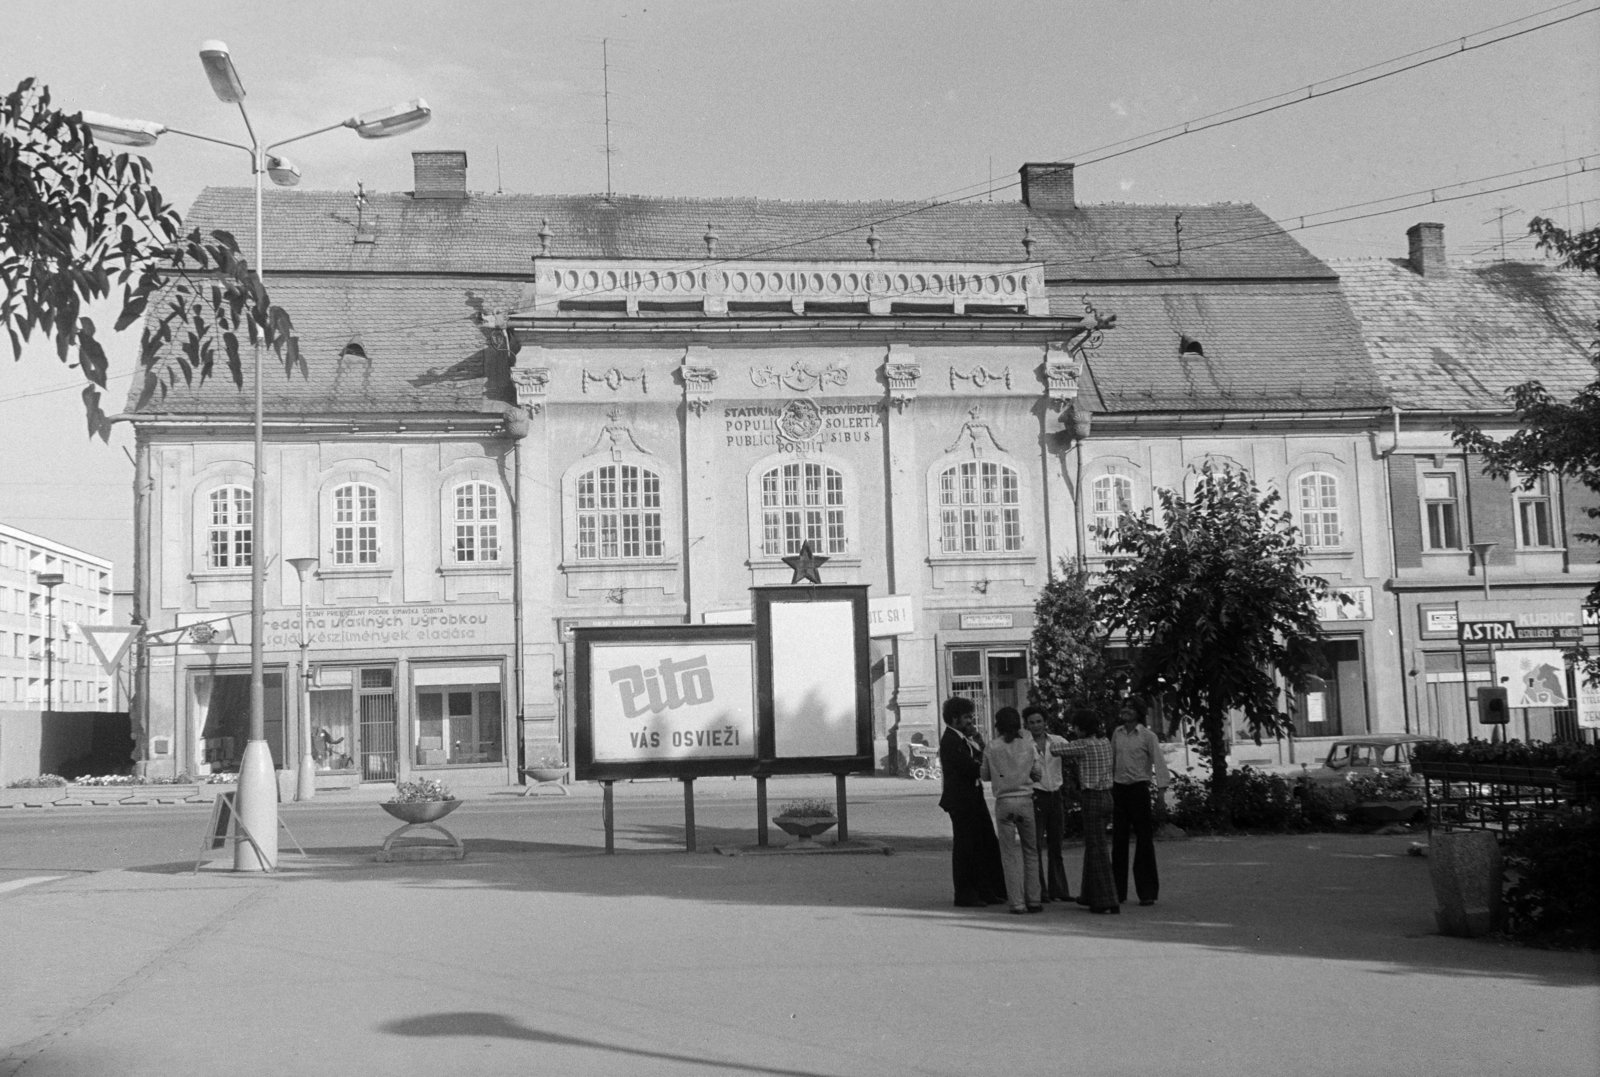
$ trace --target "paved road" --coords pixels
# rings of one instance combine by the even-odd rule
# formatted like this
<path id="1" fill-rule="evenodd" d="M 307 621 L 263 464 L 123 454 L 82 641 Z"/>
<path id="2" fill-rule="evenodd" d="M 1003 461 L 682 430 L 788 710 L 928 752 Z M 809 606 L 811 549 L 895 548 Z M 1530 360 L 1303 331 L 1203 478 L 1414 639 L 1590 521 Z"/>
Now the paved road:
<path id="1" fill-rule="evenodd" d="M 1162 903 L 1108 918 L 1056 904 L 1034 918 L 949 907 L 948 842 L 929 784 L 863 783 L 852 801 L 852 831 L 893 845 L 895 856 L 718 856 L 709 849 L 753 841 L 751 788 L 703 784 L 697 801 L 701 853 L 683 853 L 681 803 L 675 786 L 627 788 L 618 797 L 619 855 L 603 855 L 596 799 L 488 797 L 465 804 L 448 822 L 470 848 L 464 862 L 380 865 L 367 859 L 392 822 L 369 803 L 291 805 L 283 815 L 313 855 L 272 878 L 189 869 L 206 810 L 190 808 L 0 812 L 0 885 L 51 876 L 0 891 L 0 1076 L 262 1073 L 451 1073 L 892 1075 L 1055 1074 L 1594 1074 L 1600 985 L 1593 957 L 1434 936 L 1425 861 L 1403 855 L 1408 839 L 1329 835 L 1196 841 L 1161 846 Z M 811 795 L 798 783 L 776 795 Z"/>

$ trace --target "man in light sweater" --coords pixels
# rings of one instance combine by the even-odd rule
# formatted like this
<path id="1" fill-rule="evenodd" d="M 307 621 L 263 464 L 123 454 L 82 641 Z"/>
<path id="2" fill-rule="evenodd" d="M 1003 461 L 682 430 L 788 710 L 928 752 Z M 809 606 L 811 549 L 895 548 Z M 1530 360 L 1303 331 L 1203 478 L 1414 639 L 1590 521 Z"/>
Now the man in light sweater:
<path id="1" fill-rule="evenodd" d="M 1159 892 L 1159 881 L 1154 848 L 1154 828 L 1151 801 L 1151 785 L 1164 790 L 1169 783 L 1169 775 L 1160 743 L 1154 732 L 1141 724 L 1141 706 L 1131 698 L 1119 707 L 1119 725 L 1112 735 L 1113 773 L 1112 795 L 1113 803 L 1112 865 L 1119 901 L 1127 901 L 1128 873 L 1127 838 L 1132 830 L 1136 847 L 1132 866 L 1136 893 L 1141 906 L 1155 905 Z"/>
<path id="2" fill-rule="evenodd" d="M 1004 707 L 995 713 L 994 724 L 996 735 L 985 750 L 980 777 L 990 782 L 995 800 L 995 818 L 1010 911 L 1014 914 L 1043 912 L 1033 805 L 1033 784 L 1042 775 L 1039 757 L 1032 738 L 1023 734 L 1021 716 L 1014 707 Z"/>

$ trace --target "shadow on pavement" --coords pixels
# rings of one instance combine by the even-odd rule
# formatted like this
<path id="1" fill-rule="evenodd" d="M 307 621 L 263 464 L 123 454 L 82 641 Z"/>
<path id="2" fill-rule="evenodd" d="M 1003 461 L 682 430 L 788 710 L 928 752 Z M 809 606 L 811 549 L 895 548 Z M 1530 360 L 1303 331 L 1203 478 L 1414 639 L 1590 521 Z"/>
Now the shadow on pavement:
<path id="1" fill-rule="evenodd" d="M 711 847 L 754 844 L 754 827 L 697 827 L 699 853 L 684 852 L 682 825 L 636 825 L 618 827 L 619 853 L 611 856 L 587 843 L 467 837 L 464 861 L 374 863 L 375 845 L 309 845 L 307 860 L 286 854 L 274 884 L 376 882 L 428 888 L 453 887 L 614 898 L 647 897 L 710 903 L 868 910 L 867 915 L 916 919 L 931 932 L 945 930 L 1007 931 L 1199 947 L 1217 951 L 1370 963 L 1378 974 L 1435 973 L 1585 986 L 1597 980 L 1593 956 L 1531 950 L 1502 941 L 1450 939 L 1436 934 L 1427 860 L 1405 855 L 1409 838 L 1334 834 L 1199 839 L 1157 846 L 1163 887 L 1159 904 L 1148 908 L 1129 901 L 1120 916 L 1096 916 L 1074 903 L 1052 903 L 1041 916 L 1010 917 L 1003 906 L 960 910 L 950 906 L 949 841 L 918 834 L 851 831 L 893 847 L 894 856 L 716 856 Z M 135 872 L 179 877 L 192 870 L 193 861 L 144 865 Z M 242 878 L 226 871 L 226 860 L 202 872 L 214 882 Z M 1067 848 L 1069 878 L 1076 893 L 1079 847 Z"/>
<path id="2" fill-rule="evenodd" d="M 395 1035 L 415 1037 L 457 1037 L 510 1039 L 547 1045 L 601 1050 L 642 1059 L 658 1059 L 746 1073 L 770 1074 L 782 1077 L 828 1077 L 813 1071 L 768 1067 L 748 1063 L 728 1062 L 706 1057 L 631 1048 L 586 1038 L 546 1032 L 528 1027 L 504 1014 L 480 1011 L 461 1011 L 430 1014 L 385 1022 L 378 1029 Z"/>

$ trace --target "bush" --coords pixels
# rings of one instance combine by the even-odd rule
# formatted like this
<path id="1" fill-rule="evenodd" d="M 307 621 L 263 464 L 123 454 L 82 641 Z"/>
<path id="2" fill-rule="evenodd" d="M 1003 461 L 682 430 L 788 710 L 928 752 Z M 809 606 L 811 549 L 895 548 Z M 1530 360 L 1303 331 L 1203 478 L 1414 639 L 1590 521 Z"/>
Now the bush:
<path id="1" fill-rule="evenodd" d="M 1354 789 L 1347 783 L 1325 786 L 1307 782 L 1301 789 L 1300 804 L 1304 825 L 1310 829 L 1331 829 L 1345 821 L 1360 799 Z"/>
<path id="2" fill-rule="evenodd" d="M 830 801 L 819 799 L 801 799 L 784 802 L 772 818 L 794 817 L 801 818 L 833 817 L 835 813 L 834 805 Z"/>
<path id="3" fill-rule="evenodd" d="M 1303 828 L 1306 823 L 1306 814 L 1290 781 L 1282 776 L 1263 773 L 1248 766 L 1228 771 L 1224 801 L 1220 811 L 1214 811 L 1210 801 L 1210 786 L 1207 780 L 1177 774 L 1173 780 L 1174 806 L 1169 815 L 1170 821 L 1187 831 L 1208 831 L 1236 829 L 1280 832 Z"/>
<path id="4" fill-rule="evenodd" d="M 390 798 L 389 803 L 409 803 L 447 801 L 455 799 L 447 785 L 434 779 L 423 778 L 415 781 L 401 781 L 396 783 L 396 794 Z"/>
<path id="5" fill-rule="evenodd" d="M 1511 931 L 1527 940 L 1552 945 L 1575 945 L 1600 949 L 1600 890 L 1593 881 L 1600 877 L 1600 816 L 1566 811 L 1555 818 L 1532 823 L 1510 838 L 1506 845 L 1506 865 L 1514 879 L 1504 895 Z"/>
<path id="6" fill-rule="evenodd" d="M 47 788 L 64 786 L 68 784 L 67 779 L 58 775 L 47 773 L 35 777 L 16 779 L 7 783 L 7 788 Z"/>

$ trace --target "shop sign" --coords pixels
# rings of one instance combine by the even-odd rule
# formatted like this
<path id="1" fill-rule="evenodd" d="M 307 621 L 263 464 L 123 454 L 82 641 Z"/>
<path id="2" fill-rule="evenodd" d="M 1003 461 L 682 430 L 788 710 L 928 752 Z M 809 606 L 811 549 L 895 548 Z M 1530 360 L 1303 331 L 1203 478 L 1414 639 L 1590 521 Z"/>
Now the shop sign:
<path id="1" fill-rule="evenodd" d="M 1316 602 L 1319 621 L 1369 621 L 1374 619 L 1371 587 L 1355 587 L 1333 590 L 1327 597 Z"/>
<path id="2" fill-rule="evenodd" d="M 959 623 L 961 630 L 988 629 L 1009 629 L 1013 627 L 1014 621 L 1014 615 L 1009 612 L 994 613 L 990 612 L 981 613 L 960 613 Z"/>
<path id="3" fill-rule="evenodd" d="M 868 599 L 868 635 L 873 638 L 894 636 L 912 632 L 914 628 L 912 597 L 908 595 L 890 595 Z"/>
<path id="4" fill-rule="evenodd" d="M 1578 685 L 1576 703 L 1577 721 L 1580 728 L 1600 729 L 1600 682 L 1588 683 L 1580 670 L 1577 677 Z"/>
<path id="5" fill-rule="evenodd" d="M 1556 599 L 1478 599 L 1458 601 L 1457 606 L 1458 619 L 1463 622 L 1481 622 L 1508 621 L 1520 628 L 1549 627 L 1580 627 L 1583 621 L 1580 607 L 1574 603 Z"/>
<path id="6" fill-rule="evenodd" d="M 1566 691 L 1567 671 L 1563 651 L 1552 649 L 1499 650 L 1495 656 L 1495 671 L 1497 682 L 1506 688 L 1508 693 L 1507 705 L 1512 708 L 1565 707 L 1571 704 Z"/>
<path id="7" fill-rule="evenodd" d="M 496 646 L 512 642 L 511 608 L 509 604 L 489 605 L 427 605 L 360 607 L 307 610 L 306 624 L 312 650 L 351 649 L 371 649 L 375 647 Z M 266 611 L 265 619 L 265 646 L 276 649 L 291 649 L 299 646 L 300 618 L 298 609 Z"/>
<path id="8" fill-rule="evenodd" d="M 1458 626 L 1457 611 L 1452 607 L 1425 608 L 1420 611 L 1423 619 L 1423 632 L 1429 636 L 1446 635 L 1455 636 Z"/>
<path id="9" fill-rule="evenodd" d="M 1467 621 L 1459 623 L 1457 639 L 1461 642 L 1513 642 L 1567 640 L 1576 641 L 1581 639 L 1581 629 L 1575 626 L 1520 626 L 1510 621 Z"/>

